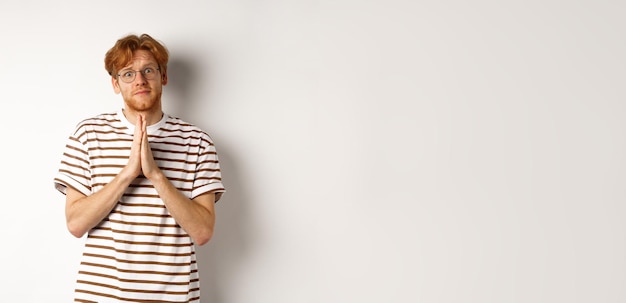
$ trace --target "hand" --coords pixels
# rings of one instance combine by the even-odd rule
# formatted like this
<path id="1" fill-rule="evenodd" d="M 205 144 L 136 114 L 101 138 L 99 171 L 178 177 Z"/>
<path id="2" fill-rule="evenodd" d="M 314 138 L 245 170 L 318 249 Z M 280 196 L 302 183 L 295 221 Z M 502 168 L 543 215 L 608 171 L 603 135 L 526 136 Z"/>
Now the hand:
<path id="1" fill-rule="evenodd" d="M 137 122 L 139 125 L 136 126 L 136 128 L 141 127 L 141 151 L 140 155 L 141 165 L 141 170 L 146 178 L 151 179 L 157 175 L 160 171 L 160 170 L 153 157 L 153 155 L 149 144 L 147 130 L 147 124 L 143 115 L 139 115 Z"/>
<path id="2" fill-rule="evenodd" d="M 138 116 L 134 132 L 132 145 L 128 163 L 126 167 L 130 174 L 133 179 L 137 177 L 142 171 L 141 156 L 141 147 L 143 140 L 144 132 L 141 127 L 141 121 L 143 118 L 142 116 Z"/>

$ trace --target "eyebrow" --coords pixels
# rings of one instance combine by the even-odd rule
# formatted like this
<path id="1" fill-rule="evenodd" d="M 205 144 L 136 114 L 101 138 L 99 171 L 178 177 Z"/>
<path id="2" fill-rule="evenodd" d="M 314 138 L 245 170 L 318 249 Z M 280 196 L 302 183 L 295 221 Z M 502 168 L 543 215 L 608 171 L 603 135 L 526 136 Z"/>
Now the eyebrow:
<path id="1" fill-rule="evenodd" d="M 141 67 L 139 70 L 142 70 L 148 68 L 159 68 L 158 65 L 158 64 L 149 63 Z M 120 69 L 120 73 L 122 71 L 133 70 L 133 71 L 135 70 L 131 68 L 133 67 L 124 67 Z"/>

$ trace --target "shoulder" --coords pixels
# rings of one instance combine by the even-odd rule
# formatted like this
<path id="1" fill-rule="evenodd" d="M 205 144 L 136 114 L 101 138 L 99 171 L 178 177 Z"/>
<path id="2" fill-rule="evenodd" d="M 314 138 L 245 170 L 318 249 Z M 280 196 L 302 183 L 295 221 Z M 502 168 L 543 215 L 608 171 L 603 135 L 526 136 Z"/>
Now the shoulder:
<path id="1" fill-rule="evenodd" d="M 176 132 L 186 137 L 193 137 L 205 140 L 209 143 L 213 145 L 213 141 L 207 132 L 198 126 L 194 124 L 177 117 L 172 116 L 168 116 L 168 119 L 163 127 L 165 131 L 172 132 Z"/>
<path id="2" fill-rule="evenodd" d="M 121 122 L 115 113 L 103 113 L 91 117 L 85 118 L 77 123 L 75 127 L 74 134 L 75 136 L 79 137 L 83 134 L 91 132 L 96 132 L 104 128 L 110 127 L 115 123 Z"/>
<path id="3" fill-rule="evenodd" d="M 77 123 L 76 127 L 77 129 L 92 126 L 98 126 L 111 124 L 115 122 L 119 122 L 120 121 L 116 114 L 117 113 L 103 113 L 101 114 L 86 118 Z"/>

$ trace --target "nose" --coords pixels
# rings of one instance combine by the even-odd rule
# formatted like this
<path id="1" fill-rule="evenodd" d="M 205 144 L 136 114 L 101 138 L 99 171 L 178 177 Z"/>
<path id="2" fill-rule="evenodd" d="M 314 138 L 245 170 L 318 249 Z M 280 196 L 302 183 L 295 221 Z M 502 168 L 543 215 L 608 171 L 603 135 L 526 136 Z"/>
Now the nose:
<path id="1" fill-rule="evenodd" d="M 134 82 L 137 82 L 137 84 L 144 84 L 148 81 L 147 80 L 142 72 L 136 72 Z"/>

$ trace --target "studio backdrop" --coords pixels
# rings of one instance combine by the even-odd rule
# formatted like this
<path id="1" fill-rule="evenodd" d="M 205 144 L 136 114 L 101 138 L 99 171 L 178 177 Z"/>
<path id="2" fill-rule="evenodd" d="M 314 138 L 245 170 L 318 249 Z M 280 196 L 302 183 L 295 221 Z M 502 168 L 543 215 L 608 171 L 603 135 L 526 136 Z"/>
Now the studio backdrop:
<path id="1" fill-rule="evenodd" d="M 70 302 L 84 239 L 73 238 L 65 227 L 64 197 L 54 189 L 53 181 L 67 137 L 81 119 L 123 107 L 121 96 L 115 94 L 103 62 L 105 52 L 123 35 L 147 33 L 164 43 L 170 51 L 169 80 L 163 95 L 164 111 L 200 126 L 212 136 L 220 159 L 226 193 L 216 206 L 217 222 L 213 240 L 198 250 L 203 303 L 422 302 L 426 303 L 583 302 L 621 303 L 626 301 L 626 101 L 626 36 L 625 1 L 540 1 L 349 1 L 3 1 L 0 5 L 0 93 L 4 106 L 0 131 L 4 175 L 2 185 L 0 302 Z"/>

